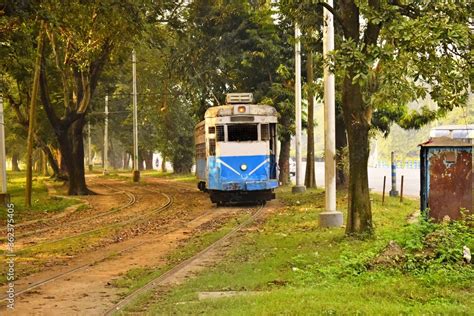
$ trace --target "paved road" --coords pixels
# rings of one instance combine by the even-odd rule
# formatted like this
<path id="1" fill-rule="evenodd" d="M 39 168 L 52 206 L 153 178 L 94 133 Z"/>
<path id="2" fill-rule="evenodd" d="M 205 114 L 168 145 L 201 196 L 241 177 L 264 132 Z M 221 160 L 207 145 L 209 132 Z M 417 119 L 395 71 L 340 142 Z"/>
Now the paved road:
<path id="1" fill-rule="evenodd" d="M 404 195 L 407 196 L 418 197 L 420 189 L 420 169 L 397 169 L 397 191 L 400 191 L 401 180 L 401 176 L 404 175 Z M 390 168 L 368 168 L 369 178 L 369 188 L 376 192 L 382 192 L 383 188 L 383 179 L 386 175 L 386 195 L 391 188 L 391 172 Z M 316 170 L 316 182 L 318 187 L 324 187 L 324 162 L 316 162 L 315 166 Z M 302 162 L 303 174 L 306 167 L 306 162 Z M 292 181 L 295 182 L 295 177 L 292 177 Z"/>

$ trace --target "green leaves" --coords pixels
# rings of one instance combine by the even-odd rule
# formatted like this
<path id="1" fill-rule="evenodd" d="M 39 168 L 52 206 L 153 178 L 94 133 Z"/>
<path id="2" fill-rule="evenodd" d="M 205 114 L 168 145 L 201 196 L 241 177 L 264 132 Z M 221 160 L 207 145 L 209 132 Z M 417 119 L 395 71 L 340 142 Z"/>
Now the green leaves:
<path id="1" fill-rule="evenodd" d="M 450 3 L 409 1 L 403 5 L 390 5 L 379 3 L 379 7 L 371 5 L 365 1 L 355 1 L 364 22 L 360 30 L 360 39 L 368 35 L 368 24 L 380 24 L 381 28 L 377 44 L 367 45 L 365 41 L 349 38 L 345 38 L 329 62 L 331 68 L 343 77 L 350 76 L 352 83 L 361 87 L 364 101 L 376 112 L 374 124 L 386 131 L 393 121 L 407 128 L 418 127 L 434 119 L 445 111 L 466 104 L 470 81 L 469 76 L 473 61 L 470 55 L 470 36 L 468 18 L 473 4 L 464 3 L 456 5 Z M 414 101 L 429 97 L 437 103 L 438 109 L 423 109 L 417 112 L 409 112 L 402 108 Z M 384 118 L 380 117 L 382 113 L 388 115 Z M 398 112 L 398 115 L 388 114 Z"/>

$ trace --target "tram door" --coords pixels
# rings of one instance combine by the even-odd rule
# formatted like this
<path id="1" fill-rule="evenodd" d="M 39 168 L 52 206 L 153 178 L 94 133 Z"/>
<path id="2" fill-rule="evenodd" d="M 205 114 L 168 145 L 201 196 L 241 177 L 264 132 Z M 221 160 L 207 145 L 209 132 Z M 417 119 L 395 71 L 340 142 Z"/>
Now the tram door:
<path id="1" fill-rule="evenodd" d="M 270 171 L 269 178 L 272 179 L 277 179 L 277 175 L 276 152 L 277 154 L 276 145 L 276 124 L 272 123 L 273 124 L 262 124 L 261 127 L 261 134 L 262 140 L 264 140 L 268 141 L 269 145 L 270 167 Z"/>

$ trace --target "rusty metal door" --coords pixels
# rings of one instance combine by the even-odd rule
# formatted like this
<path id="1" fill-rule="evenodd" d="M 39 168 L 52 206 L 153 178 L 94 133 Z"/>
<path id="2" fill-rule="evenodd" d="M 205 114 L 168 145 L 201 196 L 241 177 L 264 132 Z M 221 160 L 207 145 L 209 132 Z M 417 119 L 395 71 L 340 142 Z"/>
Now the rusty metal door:
<path id="1" fill-rule="evenodd" d="M 459 210 L 463 208 L 472 211 L 472 188 L 472 152 L 464 148 L 448 148 L 430 148 L 428 155 L 428 160 L 429 164 L 428 169 L 429 174 L 428 179 L 429 186 L 428 201 L 428 205 L 430 217 L 438 221 L 442 220 L 446 215 L 451 219 L 459 219 L 461 214 Z"/>

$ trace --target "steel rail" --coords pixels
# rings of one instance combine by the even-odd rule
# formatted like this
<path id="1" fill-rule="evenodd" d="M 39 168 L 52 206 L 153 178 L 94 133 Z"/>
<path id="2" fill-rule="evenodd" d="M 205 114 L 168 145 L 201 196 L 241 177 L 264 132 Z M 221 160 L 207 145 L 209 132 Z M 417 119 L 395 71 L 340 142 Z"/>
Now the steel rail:
<path id="1" fill-rule="evenodd" d="M 117 252 L 113 251 L 109 254 L 101 257 L 91 262 L 86 263 L 59 274 L 53 276 L 43 280 L 36 282 L 32 284 L 26 288 L 15 292 L 15 298 L 34 289 L 59 279 L 63 277 L 83 269 L 94 265 L 109 258 L 128 251 L 141 246 L 152 241 L 145 241 L 135 245 L 125 248 Z M 153 208 L 148 214 L 160 212 L 169 208 L 173 203 L 173 199 L 166 194 L 156 191 L 152 192 L 160 193 L 167 197 L 167 200 L 165 204 L 158 207 Z M 8 296 L 3 296 L 0 300 L 3 301 L 7 300 Z M 199 218 L 205 215 L 207 215 L 203 213 Z M 147 189 L 151 192 L 153 190 Z M 193 220 L 197 220 L 197 218 Z M 99 229 L 103 229 L 103 227 Z"/>
<path id="2" fill-rule="evenodd" d="M 50 244 L 70 239 L 78 238 L 79 237 L 84 236 L 107 229 L 123 226 L 134 223 L 138 222 L 143 219 L 157 212 L 161 211 L 161 208 L 155 208 L 150 211 L 127 220 L 122 221 L 111 224 L 105 225 L 98 228 L 86 231 L 81 232 L 73 235 L 65 236 L 65 237 L 53 240 L 49 240 L 19 250 L 20 252 L 26 249 L 30 249 L 45 245 L 46 244 Z M 167 207 L 172 204 L 172 200 L 170 196 L 164 193 L 160 192 L 158 193 L 162 194 L 167 200 L 165 205 L 167 209 Z"/>
<path id="3" fill-rule="evenodd" d="M 72 225 L 90 221 L 94 219 L 116 213 L 135 204 L 136 200 L 136 196 L 132 193 L 127 191 L 119 190 L 104 184 L 98 184 L 113 190 L 114 190 L 118 193 L 124 193 L 128 197 L 128 201 L 124 204 L 118 207 L 119 208 L 114 208 L 108 211 L 97 214 L 93 216 L 66 223 L 59 223 L 59 225 L 54 226 L 50 226 L 43 228 L 24 232 L 24 233 L 14 235 L 16 238 L 27 237 L 31 235 L 42 233 L 50 230 L 64 226 L 70 226 Z M 1 237 L 0 241 L 6 240 L 6 237 Z"/>
<path id="4" fill-rule="evenodd" d="M 224 236 L 213 243 L 193 256 L 183 261 L 154 279 L 150 281 L 142 287 L 138 288 L 115 304 L 104 313 L 105 316 L 113 315 L 113 313 L 118 312 L 122 310 L 136 299 L 140 295 L 162 284 L 168 278 L 176 274 L 193 262 L 203 257 L 211 251 L 215 249 L 243 228 L 251 223 L 260 215 L 264 208 L 264 204 L 261 204 L 251 217 L 237 226 Z"/>

